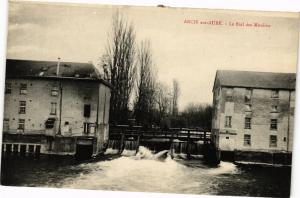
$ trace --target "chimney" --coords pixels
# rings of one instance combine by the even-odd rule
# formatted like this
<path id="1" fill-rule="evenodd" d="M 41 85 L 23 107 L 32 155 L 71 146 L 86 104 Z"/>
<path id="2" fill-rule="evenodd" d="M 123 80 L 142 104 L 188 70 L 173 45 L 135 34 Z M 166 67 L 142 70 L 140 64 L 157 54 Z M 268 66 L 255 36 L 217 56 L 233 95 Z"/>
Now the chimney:
<path id="1" fill-rule="evenodd" d="M 58 76 L 59 76 L 60 66 L 60 57 L 58 57 L 57 67 L 56 74 Z"/>

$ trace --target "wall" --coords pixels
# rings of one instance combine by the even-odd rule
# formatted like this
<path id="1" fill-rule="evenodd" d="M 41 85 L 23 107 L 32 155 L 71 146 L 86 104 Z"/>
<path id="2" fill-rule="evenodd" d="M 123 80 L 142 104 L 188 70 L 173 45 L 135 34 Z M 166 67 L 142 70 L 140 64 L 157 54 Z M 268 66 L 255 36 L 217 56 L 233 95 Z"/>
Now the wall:
<path id="1" fill-rule="evenodd" d="M 11 94 L 5 94 L 4 119 L 9 119 L 9 132 L 22 132 L 18 130 L 18 119 L 25 119 L 25 129 L 24 133 L 40 133 L 44 132 L 45 128 L 45 121 L 50 117 L 55 117 L 56 119 L 57 115 L 50 115 L 51 103 L 52 102 L 60 103 L 58 102 L 59 97 L 55 97 L 51 96 L 51 88 L 58 85 L 58 83 L 54 81 L 33 80 L 11 79 L 7 79 L 5 83 L 11 83 L 12 85 Z M 26 101 L 26 114 L 19 114 L 19 101 Z M 27 84 L 27 95 L 20 95 L 20 86 L 21 82 Z M 59 113 L 59 109 L 57 109 L 57 113 Z"/>
<path id="2" fill-rule="evenodd" d="M 213 128 L 219 135 L 219 146 L 221 150 L 231 151 L 235 150 L 260 151 L 292 151 L 293 124 L 294 120 L 293 116 L 294 104 L 294 91 L 290 92 L 287 90 L 279 90 L 279 98 L 271 98 L 271 90 L 265 89 L 252 89 L 252 111 L 246 111 L 245 98 L 246 88 L 232 88 L 233 93 L 232 98 L 228 99 L 226 95 L 229 88 L 222 87 L 218 101 L 220 108 L 216 107 L 216 114 L 213 120 Z M 270 135 L 277 135 L 277 147 L 270 147 L 269 143 L 270 139 Z M 271 119 L 278 119 L 278 130 L 270 130 L 270 123 Z M 248 134 L 251 135 L 251 146 L 244 146 L 244 134 Z M 252 117 L 251 129 L 245 129 L 245 117 Z M 232 127 L 225 127 L 225 116 L 232 116 Z M 272 113 L 272 105 L 278 105 L 278 113 Z"/>
<path id="3" fill-rule="evenodd" d="M 104 145 L 108 143 L 109 131 L 109 119 L 110 103 L 110 99 L 111 93 L 110 88 L 102 84 L 99 87 L 99 94 L 100 92 L 99 99 L 99 114 L 98 127 L 99 133 L 97 133 L 97 149 L 96 153 L 100 153 L 101 151 L 104 147 Z"/>
<path id="4" fill-rule="evenodd" d="M 61 135 L 66 137 L 73 136 L 91 136 L 97 138 L 97 144 L 95 148 L 96 155 L 100 149 L 107 140 L 108 138 L 108 131 L 110 92 L 110 88 L 105 85 L 95 81 L 61 80 L 62 94 L 61 107 L 62 105 L 61 120 Z M 58 133 L 60 109 L 60 90 L 58 89 L 58 96 L 51 96 L 51 89 L 60 87 L 60 83 L 56 80 L 21 79 L 7 79 L 5 83 L 11 83 L 11 94 L 5 94 L 5 99 L 4 118 L 8 124 L 9 128 L 4 127 L 4 131 L 10 133 L 37 134 L 46 134 L 45 123 L 48 118 L 56 118 L 55 128 L 47 131 L 48 134 L 54 135 Z M 19 114 L 19 101 L 26 101 L 26 114 Z M 92 123 L 94 124 L 89 134 L 84 133 L 84 122 Z M 84 107 L 85 103 L 91 105 L 90 117 L 84 117 Z M 20 86 L 21 82 L 27 84 L 27 95 L 20 95 Z M 18 119 L 25 119 L 25 130 L 23 131 L 18 130 Z M 51 115 L 51 103 L 56 103 L 57 105 L 55 115 Z M 62 149 L 70 152 L 74 151 L 73 146 L 70 146 L 70 149 Z M 56 153 L 59 149 L 59 145 L 54 148 Z M 98 132 L 96 129 L 97 118 L 98 120 Z M 70 144 L 75 144 L 73 140 Z"/>
<path id="5" fill-rule="evenodd" d="M 61 122 L 62 130 L 62 135 L 69 135 L 78 136 L 83 135 L 84 129 L 84 122 L 91 123 L 96 123 L 97 113 L 98 91 L 98 83 L 93 82 L 73 81 L 63 81 L 62 84 L 62 95 L 63 93 L 62 102 L 62 115 Z M 84 117 L 84 107 L 85 103 L 87 105 L 91 105 L 90 113 L 90 117 Z M 91 134 L 94 134 L 95 130 L 91 130 Z M 68 124 L 65 122 L 68 122 L 69 127 L 65 126 Z"/>

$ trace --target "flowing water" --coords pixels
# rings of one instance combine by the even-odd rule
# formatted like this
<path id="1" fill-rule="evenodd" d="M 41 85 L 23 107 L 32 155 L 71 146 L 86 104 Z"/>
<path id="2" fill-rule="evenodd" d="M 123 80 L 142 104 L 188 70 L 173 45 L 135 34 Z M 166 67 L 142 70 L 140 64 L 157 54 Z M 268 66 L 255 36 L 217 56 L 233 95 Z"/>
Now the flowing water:
<path id="1" fill-rule="evenodd" d="M 111 148 L 102 159 L 82 162 L 78 162 L 72 158 L 63 158 L 44 156 L 37 160 L 9 156 L 2 159 L 2 175 L 1 179 L 3 185 L 26 186 L 53 187 L 67 188 L 128 191 L 152 192 L 179 193 L 221 195 L 265 196 L 280 197 L 288 197 L 290 184 L 290 168 L 242 166 L 238 166 L 229 162 L 221 162 L 219 166 L 215 167 L 207 165 L 201 160 L 185 160 L 180 158 L 172 159 L 165 150 L 155 154 L 144 147 L 140 147 L 138 153 L 133 156 L 128 156 L 135 152 L 129 150 L 121 155 L 112 155 L 108 153 L 117 153 L 116 148 Z"/>

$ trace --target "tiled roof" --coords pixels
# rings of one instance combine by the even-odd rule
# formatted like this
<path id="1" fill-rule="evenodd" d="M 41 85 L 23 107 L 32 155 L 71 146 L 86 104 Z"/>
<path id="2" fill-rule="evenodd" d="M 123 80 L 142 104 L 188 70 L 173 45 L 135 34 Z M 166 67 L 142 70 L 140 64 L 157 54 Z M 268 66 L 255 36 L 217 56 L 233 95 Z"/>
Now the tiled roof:
<path id="1" fill-rule="evenodd" d="M 296 74 L 294 73 L 278 73 L 264 72 L 242 71 L 220 70 L 218 70 L 216 74 L 216 79 L 218 79 L 221 86 L 240 87 L 258 88 L 275 89 L 290 89 L 294 90 L 296 85 Z"/>
<path id="2" fill-rule="evenodd" d="M 57 61 L 47 61 L 25 60 L 7 59 L 6 64 L 6 78 L 11 78 L 34 77 L 40 77 L 38 78 L 47 77 L 57 77 L 56 70 L 57 72 Z M 60 61 L 59 73 L 59 77 L 75 78 L 82 79 L 96 79 L 94 80 L 100 79 L 100 75 L 96 69 L 92 64 L 88 63 L 61 62 Z"/>

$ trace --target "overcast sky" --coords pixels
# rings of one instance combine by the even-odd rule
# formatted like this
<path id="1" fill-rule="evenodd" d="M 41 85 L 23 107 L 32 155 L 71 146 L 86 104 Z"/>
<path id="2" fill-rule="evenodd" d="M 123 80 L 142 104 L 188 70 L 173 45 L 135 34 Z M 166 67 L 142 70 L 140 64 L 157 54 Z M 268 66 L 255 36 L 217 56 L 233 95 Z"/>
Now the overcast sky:
<path id="1" fill-rule="evenodd" d="M 298 14 L 294 13 L 258 12 L 246 12 L 214 10 L 133 7 L 119 7 L 119 11 L 123 13 L 134 25 L 138 42 L 144 39 L 150 39 L 159 80 L 172 86 L 172 79 L 178 79 L 181 91 L 179 106 L 182 110 L 189 103 L 212 103 L 212 88 L 216 70 L 223 69 L 274 72 L 296 72 L 298 35 Z M 14 3 L 10 2 L 7 53 L 7 58 L 42 60 L 57 60 L 57 57 L 61 57 L 62 61 L 83 62 L 93 61 L 95 65 L 104 52 L 105 45 L 110 28 L 111 18 L 117 7 L 105 6 L 61 4 Z M 256 23 L 271 25 L 263 28 L 230 26 L 229 24 L 238 22 L 252 24 Z M 222 25 L 208 25 L 198 23 L 211 20 L 217 20 L 222 21 Z M 197 24 L 188 24 L 183 22 L 187 20 L 199 20 Z"/>

